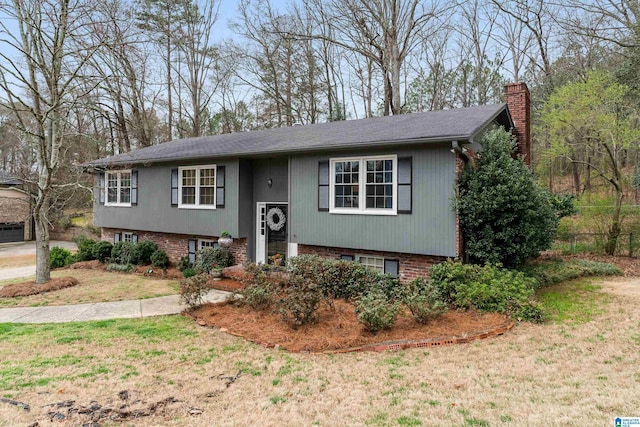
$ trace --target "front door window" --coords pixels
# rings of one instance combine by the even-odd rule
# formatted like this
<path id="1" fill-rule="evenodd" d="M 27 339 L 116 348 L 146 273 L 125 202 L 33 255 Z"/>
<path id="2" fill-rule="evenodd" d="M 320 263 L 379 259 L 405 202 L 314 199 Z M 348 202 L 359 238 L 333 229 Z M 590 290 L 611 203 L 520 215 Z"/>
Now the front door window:
<path id="1" fill-rule="evenodd" d="M 265 220 L 266 224 L 266 248 L 267 262 L 272 263 L 272 259 L 276 254 L 280 254 L 284 258 L 286 258 L 287 250 L 287 205 L 279 204 L 267 204 Z"/>

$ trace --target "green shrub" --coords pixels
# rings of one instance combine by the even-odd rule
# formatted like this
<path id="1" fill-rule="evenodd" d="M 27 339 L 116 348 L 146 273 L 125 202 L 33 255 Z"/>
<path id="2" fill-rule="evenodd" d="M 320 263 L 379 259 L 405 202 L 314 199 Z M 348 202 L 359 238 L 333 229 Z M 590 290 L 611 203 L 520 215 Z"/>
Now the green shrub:
<path id="1" fill-rule="evenodd" d="M 208 275 L 204 274 L 200 274 L 195 276 L 184 279 L 180 281 L 180 302 L 186 305 L 192 310 L 202 305 L 204 301 L 204 297 L 209 290 L 207 283 Z"/>
<path id="2" fill-rule="evenodd" d="M 189 267 L 182 270 L 182 275 L 183 273 L 184 278 L 187 278 L 195 276 L 197 273 L 197 271 L 193 268 Z"/>
<path id="3" fill-rule="evenodd" d="M 150 260 L 153 266 L 160 268 L 166 269 L 170 264 L 170 262 L 169 258 L 167 254 L 164 250 L 157 250 L 150 255 Z"/>
<path id="4" fill-rule="evenodd" d="M 430 279 L 434 287 L 438 289 L 444 301 L 458 308 L 466 309 L 475 308 L 479 310 L 512 314 L 529 302 L 533 295 L 537 281 L 521 272 L 505 269 L 490 265 L 482 266 L 457 262 L 448 261 L 444 263 L 433 265 L 430 270 Z"/>
<path id="5" fill-rule="evenodd" d="M 109 242 L 105 241 L 100 241 L 93 244 L 92 254 L 93 258 L 100 261 L 101 263 L 105 263 L 111 258 L 113 249 L 113 245 Z"/>
<path id="6" fill-rule="evenodd" d="M 132 272 L 135 268 L 133 264 L 129 263 L 125 264 L 112 263 L 108 264 L 106 269 L 107 271 L 126 272 Z"/>
<path id="7" fill-rule="evenodd" d="M 283 296 L 277 301 L 278 310 L 284 321 L 288 323 L 295 328 L 306 324 L 313 323 L 316 319 L 316 312 L 320 303 L 324 298 L 324 294 L 322 288 L 315 282 L 304 278 L 298 275 L 291 275 L 288 283 L 283 290 Z"/>
<path id="8" fill-rule="evenodd" d="M 233 256 L 228 248 L 203 248 L 196 253 L 195 269 L 200 273 L 207 273 L 216 265 L 223 268 L 233 264 Z"/>
<path id="9" fill-rule="evenodd" d="M 151 258 L 154 253 L 159 250 L 158 245 L 154 242 L 147 240 L 140 242 L 136 244 L 133 250 L 132 259 L 135 260 L 135 263 L 144 265 L 149 264 L 153 261 Z"/>
<path id="10" fill-rule="evenodd" d="M 63 267 L 72 263 L 75 261 L 74 255 L 70 251 L 59 247 L 55 246 L 50 249 L 50 263 L 49 261 L 50 268 L 58 268 Z"/>
<path id="11" fill-rule="evenodd" d="M 399 286 L 398 280 L 370 269 L 359 263 L 350 261 L 338 260 L 333 260 L 313 255 L 301 255 L 288 259 L 288 270 L 290 274 L 296 275 L 318 284 L 326 296 L 332 298 L 355 299 L 373 289 L 383 290 L 391 299 Z"/>
<path id="12" fill-rule="evenodd" d="M 544 313 L 542 309 L 539 304 L 535 301 L 528 301 L 527 303 L 516 309 L 512 315 L 512 317 L 518 320 L 523 321 L 527 321 L 535 323 L 540 323 L 544 322 L 545 318 Z"/>
<path id="13" fill-rule="evenodd" d="M 395 322 L 398 311 L 400 307 L 400 303 L 390 301 L 386 294 L 379 290 L 375 290 L 364 295 L 357 300 L 355 310 L 359 322 L 363 324 L 368 331 L 375 333 L 381 330 L 391 328 Z"/>
<path id="14" fill-rule="evenodd" d="M 549 260 L 541 261 L 526 266 L 521 270 L 527 274 L 535 278 L 538 286 L 546 286 L 582 277 L 597 276 L 622 275 L 622 273 L 619 268 L 614 265 L 606 263 L 583 260 L 574 260 L 564 261 L 558 258 Z"/>
<path id="15" fill-rule="evenodd" d="M 135 264 L 135 259 L 134 254 L 135 244 L 131 242 L 124 241 L 120 241 L 113 245 L 111 253 L 111 260 L 116 263 L 121 264 Z"/>
<path id="16" fill-rule="evenodd" d="M 193 268 L 193 264 L 190 260 L 188 255 L 182 256 L 179 260 L 177 267 L 179 271 L 183 272 L 187 269 L 191 269 Z"/>
<path id="17" fill-rule="evenodd" d="M 269 308 L 272 304 L 274 300 L 274 293 L 271 285 L 266 281 L 250 285 L 238 292 L 242 296 L 241 303 L 247 305 L 254 310 L 260 311 Z"/>
<path id="18" fill-rule="evenodd" d="M 93 249 L 97 242 L 93 240 L 83 236 L 75 241 L 78 247 L 78 249 L 76 253 L 76 257 L 77 261 L 88 261 L 96 259 Z M 110 249 L 109 254 L 110 256 Z"/>
<path id="19" fill-rule="evenodd" d="M 510 133 L 502 129 L 498 129 L 486 133 L 481 142 L 482 147 L 474 168 L 466 168 L 460 179 L 457 201 L 461 230 L 466 242 L 466 252 L 471 262 L 482 264 L 500 264 L 510 268 L 520 266 L 530 259 L 538 256 L 540 252 L 551 247 L 559 219 L 553 206 L 557 206 L 558 214 L 566 213 L 568 201 L 554 203 L 550 193 L 538 186 L 536 179 L 529 167 L 520 159 L 516 159 L 512 156 L 515 144 Z"/>
<path id="20" fill-rule="evenodd" d="M 422 278 L 417 278 L 404 286 L 402 297 L 403 303 L 408 307 L 416 321 L 422 324 L 435 317 L 445 312 L 447 308 L 441 297 L 439 290 L 426 279 Z"/>

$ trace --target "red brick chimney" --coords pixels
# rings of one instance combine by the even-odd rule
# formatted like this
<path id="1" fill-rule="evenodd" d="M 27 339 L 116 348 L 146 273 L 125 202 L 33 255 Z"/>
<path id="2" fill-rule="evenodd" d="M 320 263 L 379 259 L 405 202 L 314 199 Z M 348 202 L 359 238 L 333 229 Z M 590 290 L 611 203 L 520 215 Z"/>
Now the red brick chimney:
<path id="1" fill-rule="evenodd" d="M 510 83 L 504 85 L 504 98 L 514 123 L 514 128 L 512 131 L 517 138 L 518 150 L 523 157 L 526 164 L 530 166 L 531 160 L 531 130 L 530 93 L 525 83 Z"/>

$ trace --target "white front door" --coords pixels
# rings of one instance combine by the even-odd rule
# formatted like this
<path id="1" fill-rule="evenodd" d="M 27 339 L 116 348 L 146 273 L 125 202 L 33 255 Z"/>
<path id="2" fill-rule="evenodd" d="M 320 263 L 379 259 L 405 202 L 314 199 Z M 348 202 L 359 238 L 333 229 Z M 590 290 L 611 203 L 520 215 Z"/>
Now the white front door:
<path id="1" fill-rule="evenodd" d="M 256 263 L 268 263 L 274 255 L 279 254 L 286 259 L 288 252 L 288 203 L 276 203 L 258 202 L 256 216 L 257 220 L 256 227 Z"/>

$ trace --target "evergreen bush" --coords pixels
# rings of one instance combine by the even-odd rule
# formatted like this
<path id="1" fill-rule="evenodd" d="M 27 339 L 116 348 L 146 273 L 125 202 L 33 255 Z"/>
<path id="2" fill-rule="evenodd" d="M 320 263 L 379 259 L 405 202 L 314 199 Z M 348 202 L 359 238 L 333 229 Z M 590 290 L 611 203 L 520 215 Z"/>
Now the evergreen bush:
<path id="1" fill-rule="evenodd" d="M 112 255 L 113 246 L 110 242 L 104 241 L 100 241 L 93 244 L 92 254 L 94 259 L 98 260 L 102 263 L 108 262 Z"/>

